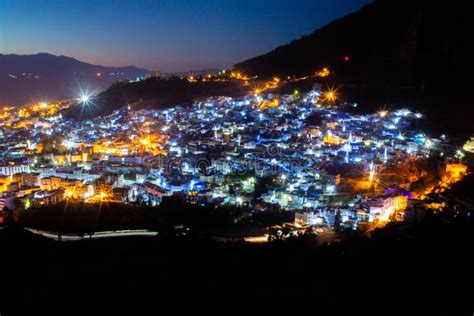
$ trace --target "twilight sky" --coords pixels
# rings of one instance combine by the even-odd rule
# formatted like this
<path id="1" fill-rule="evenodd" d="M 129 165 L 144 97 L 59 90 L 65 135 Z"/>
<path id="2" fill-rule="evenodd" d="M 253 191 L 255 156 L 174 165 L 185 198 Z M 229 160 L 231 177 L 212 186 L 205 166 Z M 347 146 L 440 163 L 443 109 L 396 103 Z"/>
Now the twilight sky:
<path id="1" fill-rule="evenodd" d="M 371 1 L 365 0 L 154 0 L 0 0 L 0 53 L 32 54 L 42 52 L 70 56 L 86 62 L 108 66 L 135 65 L 153 70 L 170 71 L 198 70 L 208 68 L 227 68 L 236 63 L 266 52 L 311 32 L 336 18 L 356 10 Z"/>

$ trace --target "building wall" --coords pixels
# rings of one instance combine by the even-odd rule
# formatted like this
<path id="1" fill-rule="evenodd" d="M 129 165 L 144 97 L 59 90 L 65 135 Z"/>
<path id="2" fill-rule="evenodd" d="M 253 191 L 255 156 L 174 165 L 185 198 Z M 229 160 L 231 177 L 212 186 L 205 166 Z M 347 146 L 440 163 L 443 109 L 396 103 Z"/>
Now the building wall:
<path id="1" fill-rule="evenodd" d="M 0 174 L 3 175 L 12 175 L 18 173 L 29 173 L 30 171 L 30 169 L 28 165 L 14 165 L 12 166 L 4 166 L 0 167 Z"/>

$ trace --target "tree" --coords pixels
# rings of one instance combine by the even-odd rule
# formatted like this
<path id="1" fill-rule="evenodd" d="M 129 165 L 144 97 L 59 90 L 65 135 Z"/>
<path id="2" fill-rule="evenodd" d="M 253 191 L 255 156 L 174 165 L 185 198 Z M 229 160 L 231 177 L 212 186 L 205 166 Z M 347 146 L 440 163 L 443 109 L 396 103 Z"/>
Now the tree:
<path id="1" fill-rule="evenodd" d="M 4 218 L 4 225 L 9 228 L 16 228 L 16 222 L 14 218 L 13 210 L 12 210 L 5 206 L 3 209 L 4 213 L 5 213 Z"/>
<path id="2" fill-rule="evenodd" d="M 273 177 L 270 177 L 266 176 L 268 177 L 257 178 L 254 190 L 254 200 L 256 200 L 260 197 L 267 192 L 268 186 L 272 185 Z"/>
<path id="3" fill-rule="evenodd" d="M 339 209 L 336 211 L 334 223 L 334 227 L 336 231 L 339 231 L 342 223 L 342 216 L 340 211 Z"/>

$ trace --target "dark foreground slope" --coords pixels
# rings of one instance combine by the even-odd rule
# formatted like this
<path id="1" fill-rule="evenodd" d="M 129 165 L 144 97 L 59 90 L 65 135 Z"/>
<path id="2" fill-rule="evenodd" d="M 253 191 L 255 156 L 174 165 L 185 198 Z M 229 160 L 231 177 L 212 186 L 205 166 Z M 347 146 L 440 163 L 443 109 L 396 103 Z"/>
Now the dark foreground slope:
<path id="1" fill-rule="evenodd" d="M 472 216 L 454 219 L 432 218 L 414 226 L 400 224 L 375 232 L 371 238 L 362 237 L 352 238 L 339 244 L 315 248 L 311 240 L 303 239 L 265 245 L 231 244 L 218 244 L 194 237 L 182 238 L 137 238 L 108 239 L 64 243 L 42 239 L 20 231 L 0 230 L 2 285 L 0 289 L 1 310 L 40 307 L 49 311 L 61 311 L 66 314 L 83 306 L 99 306 L 112 309 L 127 306 L 139 310 L 147 308 L 163 308 L 170 303 L 176 309 L 176 300 L 183 303 L 198 298 L 203 302 L 220 302 L 224 299 L 236 306 L 254 296 L 285 297 L 277 306 L 286 303 L 295 306 L 295 300 L 306 303 L 298 306 L 325 314 L 383 314 L 397 313 L 401 315 L 470 315 L 473 307 L 473 257 L 474 224 Z M 208 308 L 215 303 L 203 303 L 203 307 Z"/>
<path id="2" fill-rule="evenodd" d="M 369 111 L 377 110 L 385 106 L 403 106 L 414 107 L 428 114 L 427 118 L 440 126 L 448 125 L 448 131 L 456 134 L 467 135 L 473 132 L 470 122 L 474 119 L 472 80 L 474 60 L 474 44 L 471 40 L 474 32 L 474 26 L 468 1 L 390 0 L 380 0 L 366 6 L 359 11 L 334 21 L 310 34 L 261 56 L 236 64 L 235 68 L 250 74 L 257 74 L 261 76 L 285 75 L 307 75 L 324 66 L 329 66 L 333 71 L 332 84 L 342 87 L 347 97 L 353 98 Z"/>

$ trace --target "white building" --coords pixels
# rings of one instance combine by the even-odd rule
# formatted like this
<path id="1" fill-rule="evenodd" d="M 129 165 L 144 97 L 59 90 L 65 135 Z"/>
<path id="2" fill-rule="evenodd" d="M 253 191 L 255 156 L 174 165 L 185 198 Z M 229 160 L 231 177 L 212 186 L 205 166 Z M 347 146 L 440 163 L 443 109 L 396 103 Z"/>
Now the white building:
<path id="1" fill-rule="evenodd" d="M 0 174 L 6 176 L 15 174 L 20 173 L 29 173 L 30 171 L 30 167 L 27 165 L 10 165 L 8 166 L 1 166 L 0 169 Z"/>

